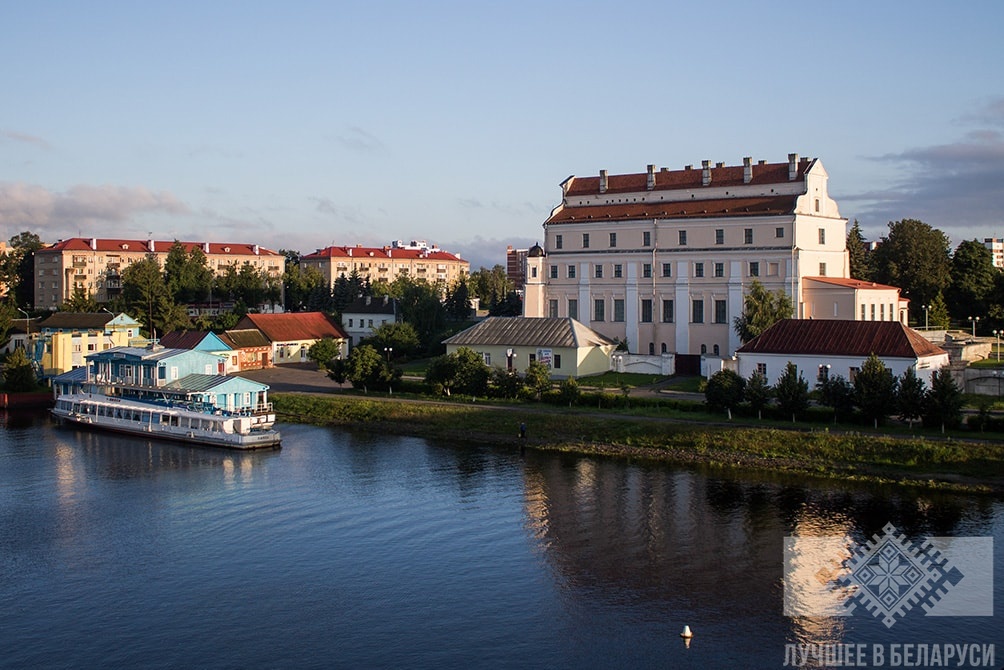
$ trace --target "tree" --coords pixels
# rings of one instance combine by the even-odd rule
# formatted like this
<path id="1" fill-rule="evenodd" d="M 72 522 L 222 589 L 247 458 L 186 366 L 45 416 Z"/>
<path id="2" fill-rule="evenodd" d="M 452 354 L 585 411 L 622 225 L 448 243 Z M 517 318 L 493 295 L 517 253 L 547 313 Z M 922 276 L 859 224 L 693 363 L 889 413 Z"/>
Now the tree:
<path id="1" fill-rule="evenodd" d="M 871 354 L 863 364 L 854 381 L 855 403 L 866 417 L 873 420 L 874 427 L 896 408 L 896 396 L 897 380 L 890 370 L 875 354 Z"/>
<path id="2" fill-rule="evenodd" d="M 412 325 L 425 349 L 431 349 L 438 341 L 438 336 L 445 329 L 446 317 L 445 310 L 440 300 L 440 288 L 425 281 L 414 279 L 402 274 L 386 287 L 390 296 L 397 298 L 402 320 Z"/>
<path id="3" fill-rule="evenodd" d="M 175 304 L 165 283 L 157 257 L 153 254 L 148 254 L 145 258 L 132 264 L 123 271 L 122 276 L 123 289 L 122 294 L 128 312 L 143 323 L 152 338 L 156 332 L 168 332 L 188 325 L 187 315 Z"/>
<path id="4" fill-rule="evenodd" d="M 830 407 L 834 410 L 834 423 L 838 421 L 838 416 L 845 416 L 849 415 L 854 405 L 854 387 L 842 375 L 836 375 L 832 377 L 828 376 L 817 384 L 821 404 Z"/>
<path id="5" fill-rule="evenodd" d="M 389 386 L 394 379 L 394 373 L 379 352 L 371 346 L 362 345 L 354 348 L 348 357 L 344 372 L 347 380 L 356 388 L 362 388 L 368 394 L 368 388 L 373 387 Z"/>
<path id="6" fill-rule="evenodd" d="M 363 339 L 359 344 L 369 344 L 381 353 L 386 349 L 392 349 L 395 357 L 406 357 L 414 355 L 422 349 L 422 344 L 414 328 L 411 324 L 403 322 L 387 322 L 376 328 L 369 337 Z"/>
<path id="7" fill-rule="evenodd" d="M 507 295 L 514 289 L 509 279 L 505 268 L 501 264 L 497 264 L 490 270 L 483 267 L 469 275 L 468 283 L 471 294 L 478 299 L 482 308 L 495 306 L 504 302 Z"/>
<path id="8" fill-rule="evenodd" d="M 925 320 L 926 324 L 936 329 L 946 329 L 950 327 L 950 317 L 947 305 L 941 293 L 938 293 L 933 299 L 928 306 L 928 311 Z"/>
<path id="9" fill-rule="evenodd" d="M 781 411 L 786 415 L 790 414 L 794 423 L 797 415 L 803 412 L 808 408 L 809 402 L 808 384 L 798 370 L 796 365 L 789 361 L 774 387 L 773 392 Z"/>
<path id="10" fill-rule="evenodd" d="M 520 393 L 525 387 L 524 381 L 515 371 L 506 369 L 501 367 L 496 367 L 492 370 L 491 379 L 491 386 L 493 390 L 493 394 L 498 397 L 508 399 L 514 399 L 518 398 Z"/>
<path id="11" fill-rule="evenodd" d="M 758 280 L 754 279 L 750 285 L 749 291 L 744 298 L 742 315 L 734 319 L 734 329 L 742 342 L 746 343 L 766 330 L 776 322 L 792 316 L 792 305 L 791 298 L 781 289 L 770 293 Z"/>
<path id="12" fill-rule="evenodd" d="M 340 343 L 332 337 L 324 337 L 313 344 L 309 349 L 307 354 L 308 358 L 317 364 L 320 370 L 326 370 L 333 360 L 339 357 L 341 353 Z"/>
<path id="13" fill-rule="evenodd" d="M 37 385 L 37 381 L 34 369 L 24 349 L 17 348 L 7 356 L 3 368 L 4 382 L 3 386 L 5 390 L 13 393 L 33 391 Z"/>
<path id="14" fill-rule="evenodd" d="M 906 370 L 899 383 L 896 398 L 896 408 L 901 419 L 908 421 L 911 430 L 914 421 L 922 417 L 924 413 L 926 386 L 925 382 L 917 376 L 912 366 Z"/>
<path id="15" fill-rule="evenodd" d="M 731 370 L 719 370 L 708 380 L 705 390 L 705 402 L 712 411 L 726 411 L 731 421 L 732 415 L 732 409 L 738 406 L 742 401 L 744 396 L 745 380 L 738 374 Z"/>
<path id="16" fill-rule="evenodd" d="M 950 243 L 946 234 L 918 220 L 905 219 L 888 223 L 889 233 L 881 241 L 874 253 L 875 280 L 901 288 L 911 301 L 915 319 L 920 313 L 921 305 L 930 304 L 938 294 L 950 285 Z"/>
<path id="17" fill-rule="evenodd" d="M 91 313 L 98 312 L 100 308 L 94 296 L 88 290 L 81 286 L 77 286 L 68 300 L 59 307 L 60 311 L 79 313 Z"/>
<path id="18" fill-rule="evenodd" d="M 569 377 L 561 381 L 559 388 L 559 397 L 562 403 L 567 403 L 570 408 L 578 401 L 581 393 L 579 385 L 574 377 Z"/>
<path id="19" fill-rule="evenodd" d="M 466 277 L 461 276 L 453 286 L 448 290 L 446 300 L 444 306 L 448 318 L 459 321 L 467 319 L 470 312 L 470 295 Z"/>
<path id="20" fill-rule="evenodd" d="M 10 341 L 10 332 L 14 325 L 15 320 L 20 316 L 14 304 L 8 299 L 0 300 L 0 348 L 5 348 Z"/>
<path id="21" fill-rule="evenodd" d="M 481 355 L 466 347 L 460 347 L 453 355 L 457 360 L 457 375 L 456 388 L 459 392 L 476 397 L 487 395 L 487 389 L 490 372 Z"/>
<path id="22" fill-rule="evenodd" d="M 9 238 L 10 250 L 4 255 L 2 265 L 0 269 L 0 283 L 5 284 L 13 295 L 15 304 L 30 309 L 35 303 L 34 258 L 34 253 L 44 247 L 39 236 L 28 231 L 24 231 Z"/>
<path id="23" fill-rule="evenodd" d="M 946 292 L 952 315 L 960 322 L 969 316 L 988 314 L 988 302 L 995 288 L 995 283 L 1000 271 L 994 267 L 992 254 L 983 244 L 975 240 L 961 242 L 953 254 L 951 262 L 951 283 Z"/>
<path id="24" fill-rule="evenodd" d="M 184 245 L 175 240 L 168 252 L 164 266 L 165 281 L 172 296 L 176 302 L 185 304 L 203 302 L 209 297 L 214 281 L 214 277 L 202 248 L 196 245 L 186 252 Z"/>
<path id="25" fill-rule="evenodd" d="M 537 400 L 539 401 L 543 393 L 551 388 L 550 369 L 544 364 L 535 360 L 527 366 L 524 376 L 524 382 L 527 387 L 534 392 Z"/>
<path id="26" fill-rule="evenodd" d="M 426 370 L 425 383 L 431 386 L 441 388 L 446 395 L 450 397 L 452 388 L 456 385 L 459 368 L 459 363 L 455 355 L 451 354 L 445 354 L 431 360 Z"/>
<path id="27" fill-rule="evenodd" d="M 953 427 L 958 426 L 961 421 L 961 412 L 964 401 L 963 393 L 952 377 L 951 370 L 946 366 L 939 369 L 932 378 L 932 384 L 925 397 L 925 410 L 924 419 L 925 425 L 934 426 L 939 424 L 943 434 L 946 426 Z"/>
<path id="28" fill-rule="evenodd" d="M 855 220 L 852 227 L 847 236 L 846 245 L 849 255 L 849 271 L 852 278 L 868 281 L 872 280 L 873 270 L 871 266 L 870 252 L 867 247 L 866 241 L 861 231 L 858 221 Z"/>
<path id="29" fill-rule="evenodd" d="M 772 391 L 765 376 L 758 371 L 754 371 L 746 382 L 744 393 L 745 398 L 749 402 L 751 409 L 757 413 L 758 419 L 762 419 L 762 411 L 769 403 L 772 396 Z"/>

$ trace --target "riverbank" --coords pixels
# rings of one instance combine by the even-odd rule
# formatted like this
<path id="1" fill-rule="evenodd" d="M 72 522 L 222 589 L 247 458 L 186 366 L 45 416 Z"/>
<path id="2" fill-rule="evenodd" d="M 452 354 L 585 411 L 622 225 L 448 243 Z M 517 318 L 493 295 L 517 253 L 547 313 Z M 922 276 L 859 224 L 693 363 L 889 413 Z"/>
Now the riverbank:
<path id="1" fill-rule="evenodd" d="M 716 468 L 779 472 L 857 481 L 886 482 L 937 489 L 1004 494 L 1004 445 L 999 443 L 905 438 L 820 431 L 812 432 L 703 424 L 648 417 L 631 417 L 582 409 L 562 409 L 527 405 L 509 406 L 464 405 L 403 400 L 380 400 L 348 395 L 327 396 L 277 393 L 271 396 L 280 420 L 321 425 L 333 425 L 452 441 L 474 441 L 484 443 Z M 520 423 L 527 425 L 527 438 L 519 438 Z"/>

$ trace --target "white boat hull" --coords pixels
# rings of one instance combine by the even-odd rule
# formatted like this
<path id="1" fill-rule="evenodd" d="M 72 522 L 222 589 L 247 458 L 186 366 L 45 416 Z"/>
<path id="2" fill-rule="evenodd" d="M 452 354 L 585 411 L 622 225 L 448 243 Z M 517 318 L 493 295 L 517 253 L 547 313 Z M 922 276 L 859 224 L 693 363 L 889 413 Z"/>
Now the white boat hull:
<path id="1" fill-rule="evenodd" d="M 58 419 L 81 426 L 151 438 L 164 439 L 194 444 L 244 450 L 279 447 L 281 434 L 271 427 L 274 417 L 246 417 L 204 413 L 177 407 L 164 407 L 94 395 L 60 396 L 51 412 Z"/>

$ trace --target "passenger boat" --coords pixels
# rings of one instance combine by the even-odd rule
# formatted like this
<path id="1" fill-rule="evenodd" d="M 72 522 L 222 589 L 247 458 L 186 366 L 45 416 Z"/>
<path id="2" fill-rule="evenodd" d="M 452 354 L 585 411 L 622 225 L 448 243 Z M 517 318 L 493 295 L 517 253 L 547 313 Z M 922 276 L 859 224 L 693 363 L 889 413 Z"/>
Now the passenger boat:
<path id="1" fill-rule="evenodd" d="M 274 447 L 280 445 L 280 433 L 273 428 L 276 415 L 226 411 L 210 407 L 203 409 L 191 404 L 177 404 L 171 401 L 151 402 L 121 398 L 97 393 L 74 393 L 58 396 L 52 412 L 59 419 L 80 425 L 146 437 L 167 439 L 196 444 L 247 450 Z"/>

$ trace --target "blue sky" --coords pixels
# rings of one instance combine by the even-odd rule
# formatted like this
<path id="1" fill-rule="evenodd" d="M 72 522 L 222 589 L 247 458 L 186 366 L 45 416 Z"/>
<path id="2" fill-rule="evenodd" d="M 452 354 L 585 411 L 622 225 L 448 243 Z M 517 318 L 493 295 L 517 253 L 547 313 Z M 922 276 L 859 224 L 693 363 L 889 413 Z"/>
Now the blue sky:
<path id="1" fill-rule="evenodd" d="M 842 215 L 860 221 L 868 238 L 877 239 L 892 219 L 919 218 L 960 240 L 1004 235 L 1004 2 L 825 3 L 517 2 L 30 2 L 0 1 L 0 240 L 29 229 L 48 241 L 76 235 L 246 242 L 309 252 L 330 244 L 383 245 L 394 239 L 424 239 L 469 258 L 475 267 L 503 262 L 505 244 L 525 246 L 541 238 L 541 224 L 560 199 L 559 183 L 570 175 L 640 172 L 650 163 L 675 169 L 707 159 L 740 165 L 743 155 L 780 163 L 790 151 L 822 159 Z"/>

